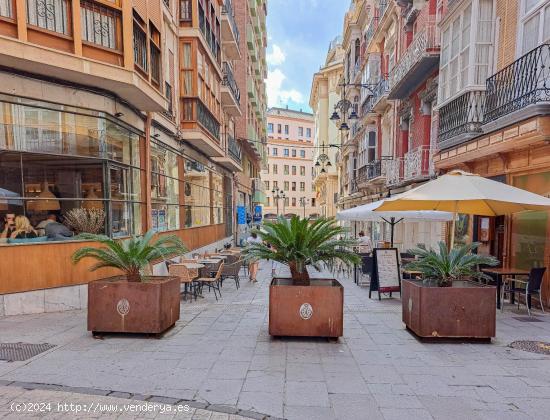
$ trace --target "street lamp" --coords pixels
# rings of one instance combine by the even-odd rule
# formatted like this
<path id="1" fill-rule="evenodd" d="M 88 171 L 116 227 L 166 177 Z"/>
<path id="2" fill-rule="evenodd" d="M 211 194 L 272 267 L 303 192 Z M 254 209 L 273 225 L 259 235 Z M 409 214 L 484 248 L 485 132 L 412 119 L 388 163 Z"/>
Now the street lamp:
<path id="1" fill-rule="evenodd" d="M 339 131 L 349 131 L 350 128 L 346 121 L 347 120 L 355 120 L 359 118 L 359 117 L 352 104 L 346 97 L 346 87 L 350 86 L 362 88 L 366 88 L 372 95 L 375 84 L 351 83 L 344 81 L 338 85 L 343 87 L 342 95 L 342 99 L 338 101 L 334 108 L 334 111 L 329 119 L 337 124 L 339 123 Z M 351 108 L 351 112 L 348 116 L 348 112 Z M 341 115 L 337 112 L 340 111 Z"/>
<path id="2" fill-rule="evenodd" d="M 283 201 L 283 214 L 284 212 L 284 201 L 286 197 L 286 196 L 283 190 L 277 190 L 273 189 L 272 192 L 274 202 L 276 202 L 277 216 L 279 216 L 279 200 L 282 199 Z"/>

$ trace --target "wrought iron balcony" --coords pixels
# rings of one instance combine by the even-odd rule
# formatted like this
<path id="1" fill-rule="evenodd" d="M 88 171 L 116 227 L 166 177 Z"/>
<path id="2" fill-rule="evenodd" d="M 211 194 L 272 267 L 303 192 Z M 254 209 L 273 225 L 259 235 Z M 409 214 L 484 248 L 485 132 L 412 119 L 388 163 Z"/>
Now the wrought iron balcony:
<path id="1" fill-rule="evenodd" d="M 368 45 L 372 39 L 377 28 L 378 27 L 379 17 L 375 16 L 371 20 L 367 29 L 365 33 L 366 45 Z"/>
<path id="2" fill-rule="evenodd" d="M 531 105 L 547 105 L 550 100 L 550 44 L 542 44 L 521 57 L 511 64 L 487 79 L 486 84 L 486 93 L 484 123 L 488 123 L 520 110 L 527 114 L 523 117 L 539 114 Z M 529 106 L 534 112 L 524 109 Z"/>
<path id="3" fill-rule="evenodd" d="M 383 17 L 388 7 L 388 2 L 393 0 L 380 0 L 378 6 L 378 15 L 381 20 Z"/>
<path id="4" fill-rule="evenodd" d="M 232 135 L 227 135 L 227 151 L 229 156 L 234 159 L 237 163 L 241 164 L 242 155 L 242 151 L 241 146 L 238 141 L 231 136 Z"/>
<path id="5" fill-rule="evenodd" d="M 481 126 L 484 119 L 484 110 L 485 91 L 480 91 L 476 90 L 463 93 L 463 94 L 441 107 L 439 111 L 439 133 L 438 140 L 440 149 L 442 149 L 462 143 L 474 137 L 482 132 Z"/>
<path id="6" fill-rule="evenodd" d="M 363 125 L 358 120 L 351 125 L 351 139 L 352 139 L 362 131 L 363 127 Z"/>
<path id="7" fill-rule="evenodd" d="M 231 59 L 241 59 L 239 47 L 240 34 L 234 18 L 234 13 L 231 0 L 225 0 L 223 7 L 222 5 L 221 22 L 221 37 L 223 45 L 225 48 L 226 55 Z"/>
<path id="8" fill-rule="evenodd" d="M 234 77 L 233 72 L 230 65 L 226 61 L 223 64 L 223 75 L 222 86 L 227 86 L 234 98 L 239 105 L 240 102 L 240 91 Z"/>
<path id="9" fill-rule="evenodd" d="M 220 125 L 214 116 L 208 109 L 200 100 L 196 100 L 195 104 L 197 109 L 197 120 L 213 137 L 219 141 L 220 137 Z"/>
<path id="10" fill-rule="evenodd" d="M 422 179 L 431 177 L 434 173 L 434 169 L 432 157 L 432 149 L 428 146 L 420 146 L 405 154 L 404 159 L 404 181 Z"/>
<path id="11" fill-rule="evenodd" d="M 416 33 L 412 42 L 400 58 L 395 66 L 389 75 L 389 99 L 403 99 L 409 96 L 438 66 L 440 48 L 439 31 L 434 18 L 430 17 L 425 26 Z"/>
<path id="12" fill-rule="evenodd" d="M 388 186 L 394 186 L 400 184 L 403 180 L 403 158 L 396 158 L 398 159 L 387 160 L 385 165 L 386 169 L 386 182 Z"/>
<path id="13" fill-rule="evenodd" d="M 387 77 L 381 77 L 379 81 L 376 85 L 373 90 L 372 101 L 372 106 L 374 112 L 382 99 L 387 97 L 389 90 L 388 80 Z"/>

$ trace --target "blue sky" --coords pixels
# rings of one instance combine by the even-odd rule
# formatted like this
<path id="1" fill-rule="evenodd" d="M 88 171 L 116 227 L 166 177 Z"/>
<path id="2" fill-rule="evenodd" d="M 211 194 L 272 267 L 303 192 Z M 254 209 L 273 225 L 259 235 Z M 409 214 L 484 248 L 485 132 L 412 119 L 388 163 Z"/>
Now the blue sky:
<path id="1" fill-rule="evenodd" d="M 268 0 L 267 30 L 268 34 L 267 60 L 268 66 L 267 92 L 269 106 L 288 106 L 293 109 L 302 109 L 310 112 L 309 103 L 312 76 L 324 62 L 330 41 L 336 36 L 341 34 L 344 15 L 350 4 L 350 0 Z"/>

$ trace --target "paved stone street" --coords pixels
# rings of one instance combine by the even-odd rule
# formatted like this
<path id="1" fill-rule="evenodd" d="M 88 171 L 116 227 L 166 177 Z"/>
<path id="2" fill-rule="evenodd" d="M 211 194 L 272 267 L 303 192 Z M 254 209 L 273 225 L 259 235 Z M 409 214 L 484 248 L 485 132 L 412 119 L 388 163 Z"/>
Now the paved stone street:
<path id="1" fill-rule="evenodd" d="M 35 385 L 11 383 L 12 381 L 60 385 L 61 391 L 49 390 L 25 391 L 30 401 L 38 393 L 63 394 L 64 399 L 78 400 L 97 390 L 97 398 L 113 398 L 118 395 L 171 403 L 191 401 L 194 408 L 206 408 L 216 416 L 225 416 L 221 412 L 237 413 L 243 416 L 260 418 L 264 415 L 292 419 L 538 419 L 547 418 L 550 407 L 550 356 L 529 353 L 507 347 L 512 341 L 520 339 L 550 341 L 550 317 L 537 313 L 538 322 L 521 322 L 527 315 L 507 305 L 505 314 L 497 313 L 497 337 L 492 344 L 421 343 L 402 327 L 400 299 L 368 300 L 368 288 L 360 288 L 348 279 L 341 279 L 345 287 L 345 336 L 337 343 L 311 339 L 270 339 L 267 330 L 268 285 L 271 272 L 271 263 L 264 263 L 261 268 L 258 285 L 243 279 L 238 292 L 231 280 L 224 283 L 222 300 L 216 302 L 212 293 L 194 303 L 182 302 L 182 320 L 160 340 L 137 336 L 107 336 L 102 340 L 93 339 L 86 331 L 86 311 L 17 316 L 0 318 L 0 342 L 53 343 L 56 347 L 25 362 L 0 362 L 0 383 L 11 384 L 0 389 L 0 415 L 6 412 L 6 390 L 39 387 Z M 115 391 L 110 397 L 100 395 Z"/>

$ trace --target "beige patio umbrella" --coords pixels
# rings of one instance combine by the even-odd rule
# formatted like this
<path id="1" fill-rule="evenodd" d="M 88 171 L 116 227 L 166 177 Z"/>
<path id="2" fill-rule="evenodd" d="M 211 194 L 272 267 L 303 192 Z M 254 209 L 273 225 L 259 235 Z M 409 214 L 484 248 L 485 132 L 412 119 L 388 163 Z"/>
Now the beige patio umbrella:
<path id="1" fill-rule="evenodd" d="M 453 212 L 451 239 L 451 249 L 454 245 L 454 235 L 457 213 L 486 216 L 496 216 L 510 214 L 528 210 L 550 210 L 550 199 L 543 196 L 477 175 L 458 170 L 453 170 L 448 173 L 393 198 L 386 199 L 383 204 L 374 210 L 375 212 L 382 211 L 426 210 Z"/>

